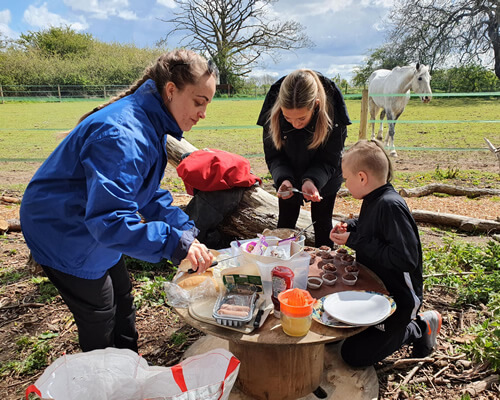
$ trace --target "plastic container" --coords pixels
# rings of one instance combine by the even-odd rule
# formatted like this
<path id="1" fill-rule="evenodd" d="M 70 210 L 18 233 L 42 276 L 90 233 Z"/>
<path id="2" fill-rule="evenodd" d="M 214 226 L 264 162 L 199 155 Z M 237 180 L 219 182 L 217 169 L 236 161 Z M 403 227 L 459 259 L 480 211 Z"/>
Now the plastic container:
<path id="1" fill-rule="evenodd" d="M 282 328 L 285 334 L 296 337 L 305 336 L 309 331 L 312 321 L 312 316 L 313 306 L 316 300 L 312 297 L 308 291 L 303 289 L 293 288 L 280 293 L 278 296 L 280 303 L 280 317 Z"/>
<path id="2" fill-rule="evenodd" d="M 227 293 L 224 295 L 219 297 L 214 306 L 213 311 L 213 316 L 217 323 L 225 326 L 240 327 L 248 323 L 253 317 L 255 302 L 257 294 L 255 292 L 252 294 L 243 294 Z M 234 308 L 239 308 L 244 307 L 244 311 L 238 310 L 230 310 L 235 312 L 240 315 L 232 315 L 224 314 L 225 307 Z"/>
<path id="3" fill-rule="evenodd" d="M 280 303 L 278 299 L 279 294 L 293 287 L 294 275 L 293 271 L 289 268 L 284 266 L 276 266 L 271 270 L 272 290 L 271 300 L 272 300 L 274 307 L 274 316 L 278 318 L 280 317 Z"/>

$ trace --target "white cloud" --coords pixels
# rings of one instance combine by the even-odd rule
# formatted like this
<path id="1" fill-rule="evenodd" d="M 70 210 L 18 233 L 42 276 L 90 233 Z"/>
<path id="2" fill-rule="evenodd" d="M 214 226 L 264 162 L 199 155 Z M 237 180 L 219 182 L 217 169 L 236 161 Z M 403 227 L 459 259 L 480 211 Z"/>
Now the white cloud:
<path id="1" fill-rule="evenodd" d="M 17 38 L 19 35 L 10 28 L 9 25 L 11 21 L 11 14 L 9 9 L 4 10 L 0 11 L 0 34 L 7 38 Z"/>
<path id="2" fill-rule="evenodd" d="M 115 16 L 127 20 L 134 20 L 138 19 L 136 13 L 130 10 L 128 0 L 90 0 L 86 1 L 78 0 L 64 0 L 64 3 L 74 11 L 89 13 L 92 18 L 101 19 L 107 19 L 111 16 Z"/>
<path id="3" fill-rule="evenodd" d="M 0 11 L 0 24 L 3 24 L 8 25 L 11 21 L 11 14 L 9 9 L 4 10 Z"/>
<path id="4" fill-rule="evenodd" d="M 157 4 L 161 5 L 165 7 L 170 8 L 172 9 L 177 7 L 176 2 L 175 4 L 174 0 L 157 0 Z"/>
<path id="5" fill-rule="evenodd" d="M 81 31 L 87 29 L 88 25 L 84 17 L 80 17 L 78 21 L 70 21 L 57 14 L 49 12 L 47 7 L 47 3 L 43 3 L 43 5 L 37 8 L 31 4 L 25 11 L 23 15 L 23 20 L 30 25 L 37 28 L 43 28 L 63 26 L 68 26 L 77 31 Z"/>

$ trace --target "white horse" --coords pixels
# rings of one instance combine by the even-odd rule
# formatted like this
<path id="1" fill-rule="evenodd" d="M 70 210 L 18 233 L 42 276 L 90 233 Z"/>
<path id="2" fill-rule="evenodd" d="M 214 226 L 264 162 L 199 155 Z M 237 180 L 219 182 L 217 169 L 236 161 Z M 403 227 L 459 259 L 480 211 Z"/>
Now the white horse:
<path id="1" fill-rule="evenodd" d="M 389 130 L 385 140 L 385 145 L 391 148 L 390 155 L 396 157 L 397 155 L 394 144 L 395 122 L 402 113 L 410 98 L 410 89 L 417 94 L 421 94 L 420 99 L 425 103 L 430 102 L 432 95 L 430 84 L 431 77 L 427 66 L 417 63 L 416 66 L 395 67 L 392 71 L 384 69 L 377 70 L 372 73 L 368 80 L 369 86 L 368 90 L 369 96 L 369 109 L 372 120 L 375 120 L 377 112 L 382 108 L 380 115 L 381 121 L 377 136 L 378 141 L 383 139 L 383 120 L 386 115 L 389 124 Z M 374 131 L 375 123 L 371 122 L 373 140 L 375 136 Z M 398 94 L 404 94 L 404 96 L 393 96 Z M 390 96 L 380 96 L 386 94 Z"/>

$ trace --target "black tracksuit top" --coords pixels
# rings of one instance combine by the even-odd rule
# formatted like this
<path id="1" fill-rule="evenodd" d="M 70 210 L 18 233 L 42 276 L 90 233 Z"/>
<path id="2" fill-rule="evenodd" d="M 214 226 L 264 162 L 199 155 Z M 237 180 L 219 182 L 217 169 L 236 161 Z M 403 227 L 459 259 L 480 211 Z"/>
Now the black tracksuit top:
<path id="1" fill-rule="evenodd" d="M 364 197 L 359 216 L 357 219 L 348 220 L 348 229 L 351 233 L 347 241 L 346 245 L 356 251 L 356 260 L 371 269 L 383 282 L 395 301 L 399 312 L 403 311 L 411 313 L 411 317 L 415 318 L 422 301 L 423 284 L 422 269 L 422 250 L 417 226 L 405 201 L 395 190 L 391 184 L 387 183 L 373 191 Z"/>

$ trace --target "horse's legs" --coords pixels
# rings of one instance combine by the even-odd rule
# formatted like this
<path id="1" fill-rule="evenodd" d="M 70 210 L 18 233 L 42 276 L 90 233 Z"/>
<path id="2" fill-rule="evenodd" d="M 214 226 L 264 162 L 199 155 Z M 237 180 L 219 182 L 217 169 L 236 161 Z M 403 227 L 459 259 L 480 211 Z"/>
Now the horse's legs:
<path id="1" fill-rule="evenodd" d="M 380 125 L 377 136 L 377 139 L 381 141 L 383 138 L 383 121 L 386 115 L 386 113 L 385 109 L 382 108 L 382 110 L 380 114 L 380 121 L 381 119 Z"/>
<path id="2" fill-rule="evenodd" d="M 372 97 L 369 97 L 369 111 L 371 119 L 371 120 L 375 120 L 377 112 L 379 108 L 374 102 Z M 373 122 L 370 123 L 371 127 L 371 137 L 372 141 L 375 137 L 374 130 L 375 123 Z"/>
<path id="3" fill-rule="evenodd" d="M 397 154 L 394 143 L 395 127 L 395 122 L 391 122 L 387 124 L 389 125 L 389 127 L 387 136 L 385 140 L 385 143 L 387 147 L 389 147 L 390 151 L 390 155 L 397 158 Z M 393 117 L 392 113 L 387 113 L 387 119 L 390 120 L 394 120 L 394 121 L 398 118 L 394 116 Z"/>

